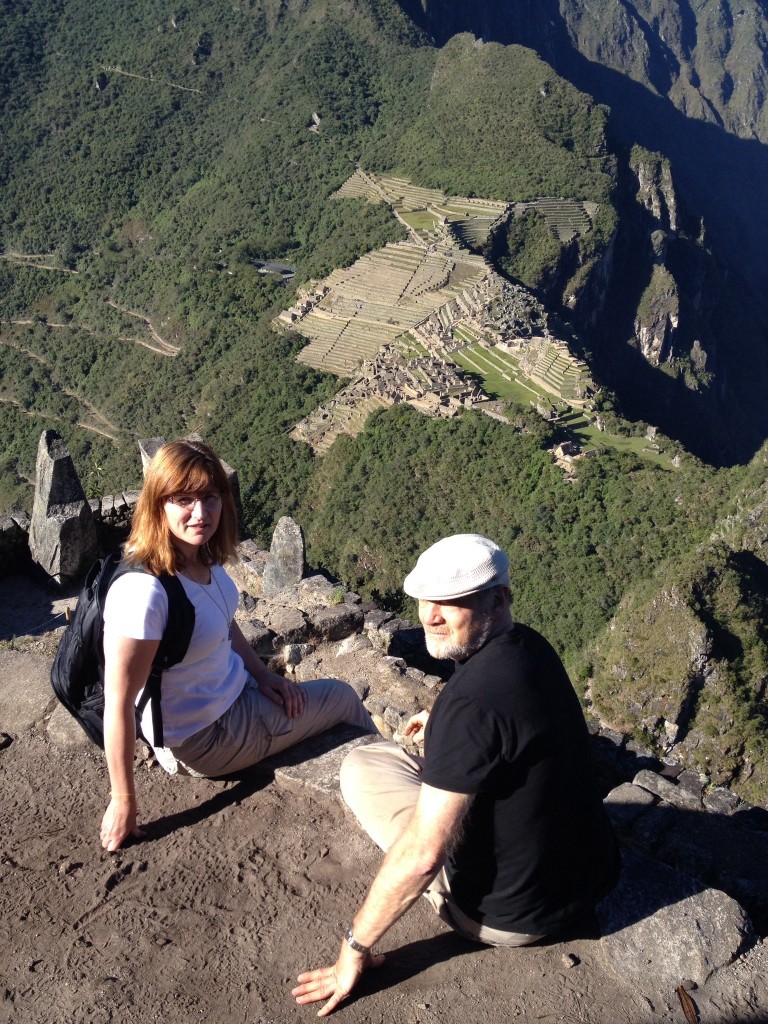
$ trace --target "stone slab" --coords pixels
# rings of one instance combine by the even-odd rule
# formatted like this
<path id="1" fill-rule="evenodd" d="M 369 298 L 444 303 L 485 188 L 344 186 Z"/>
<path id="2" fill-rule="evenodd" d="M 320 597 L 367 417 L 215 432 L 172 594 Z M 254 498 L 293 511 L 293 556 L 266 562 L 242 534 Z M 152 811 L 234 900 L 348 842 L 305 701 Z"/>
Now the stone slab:
<path id="1" fill-rule="evenodd" d="M 274 772 L 275 782 L 287 788 L 306 787 L 324 795 L 340 798 L 339 783 L 339 770 L 344 757 L 357 746 L 377 741 L 378 737 L 360 732 L 356 727 L 340 726 L 300 743 L 280 754 L 260 762 L 259 769 Z"/>
<path id="2" fill-rule="evenodd" d="M 0 731 L 12 734 L 27 733 L 54 708 L 57 701 L 50 682 L 51 659 L 43 656 L 0 649 Z"/>
<path id="3" fill-rule="evenodd" d="M 597 909 L 603 936 L 601 941 L 613 968 L 622 979 L 644 991 L 652 986 L 669 999 L 683 982 L 690 980 L 701 986 L 718 970 L 733 962 L 752 937 L 752 927 L 746 914 L 737 902 L 718 890 L 710 889 L 688 876 L 635 852 L 623 850 L 623 870 L 618 885 Z"/>
<path id="4" fill-rule="evenodd" d="M 48 722 L 47 733 L 51 742 L 58 746 L 72 750 L 84 750 L 90 748 L 96 748 L 84 730 L 62 704 L 57 703 Z"/>

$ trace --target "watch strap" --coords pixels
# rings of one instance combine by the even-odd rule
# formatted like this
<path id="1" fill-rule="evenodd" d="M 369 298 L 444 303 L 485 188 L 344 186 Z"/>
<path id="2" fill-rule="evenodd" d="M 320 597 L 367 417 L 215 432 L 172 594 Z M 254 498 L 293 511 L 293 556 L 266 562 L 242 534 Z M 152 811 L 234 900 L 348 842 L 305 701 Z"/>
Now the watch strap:
<path id="1" fill-rule="evenodd" d="M 345 938 L 349 946 L 354 950 L 362 954 L 369 954 L 371 947 L 365 946 L 356 940 L 353 934 L 352 928 L 351 927 L 347 929 Z"/>

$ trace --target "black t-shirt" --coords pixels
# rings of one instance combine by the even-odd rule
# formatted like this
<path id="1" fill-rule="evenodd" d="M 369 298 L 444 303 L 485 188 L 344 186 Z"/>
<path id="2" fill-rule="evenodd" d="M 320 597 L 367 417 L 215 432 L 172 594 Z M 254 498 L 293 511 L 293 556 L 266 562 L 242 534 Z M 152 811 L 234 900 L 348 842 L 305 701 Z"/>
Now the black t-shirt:
<path id="1" fill-rule="evenodd" d="M 461 839 L 446 865 L 452 892 L 459 907 L 471 918 L 492 927 L 531 934 L 550 934 L 587 910 L 615 884 L 619 864 L 617 844 L 594 783 L 588 734 L 580 705 L 560 659 L 547 641 L 532 628 L 516 624 L 511 630 L 490 640 L 481 650 L 459 666 L 436 701 L 426 727 L 423 783 L 448 791 L 475 795 Z"/>

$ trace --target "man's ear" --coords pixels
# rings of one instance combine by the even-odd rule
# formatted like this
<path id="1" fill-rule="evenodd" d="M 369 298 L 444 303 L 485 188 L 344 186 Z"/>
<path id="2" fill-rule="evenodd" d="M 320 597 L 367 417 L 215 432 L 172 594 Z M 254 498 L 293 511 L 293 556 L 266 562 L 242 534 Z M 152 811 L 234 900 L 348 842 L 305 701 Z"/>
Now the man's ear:
<path id="1" fill-rule="evenodd" d="M 510 591 L 508 586 L 504 585 L 499 585 L 494 588 L 493 607 L 493 611 L 509 607 L 510 601 Z"/>

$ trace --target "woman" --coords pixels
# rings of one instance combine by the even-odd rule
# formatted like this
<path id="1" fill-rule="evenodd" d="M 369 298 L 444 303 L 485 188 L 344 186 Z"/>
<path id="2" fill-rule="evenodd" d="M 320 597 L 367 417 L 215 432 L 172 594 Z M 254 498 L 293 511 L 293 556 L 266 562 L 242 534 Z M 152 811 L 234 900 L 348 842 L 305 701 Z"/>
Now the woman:
<path id="1" fill-rule="evenodd" d="M 108 592 L 104 619 L 105 685 L 104 740 L 111 787 L 110 801 L 101 823 L 101 846 L 113 852 L 130 836 L 139 837 L 133 763 L 136 736 L 135 705 L 145 685 L 168 619 L 168 597 L 158 577 L 164 573 L 176 575 L 195 611 L 194 631 L 184 659 L 164 672 L 160 691 L 164 746 L 155 746 L 150 701 L 140 719 L 143 734 L 153 746 L 158 760 L 167 771 L 206 777 L 236 772 L 343 721 L 375 733 L 373 722 L 351 687 L 339 680 L 319 680 L 300 686 L 269 671 L 248 644 L 234 620 L 239 592 L 222 565 L 234 556 L 237 536 L 237 517 L 229 481 L 215 453 L 203 443 L 183 440 L 165 444 L 151 461 L 123 556 L 145 572 L 129 572 L 116 579 Z"/>

